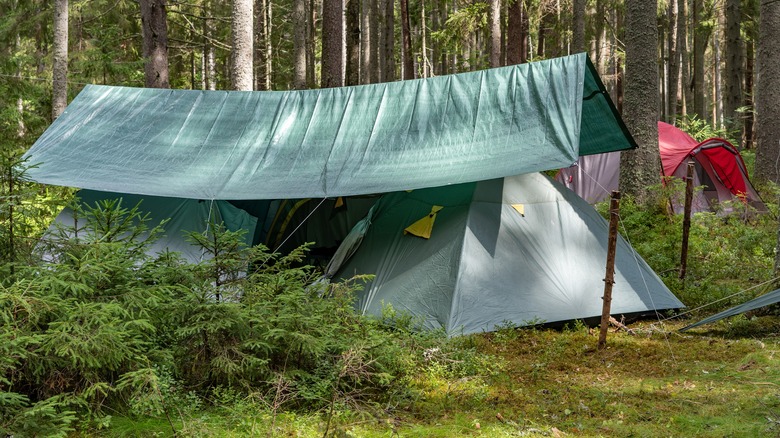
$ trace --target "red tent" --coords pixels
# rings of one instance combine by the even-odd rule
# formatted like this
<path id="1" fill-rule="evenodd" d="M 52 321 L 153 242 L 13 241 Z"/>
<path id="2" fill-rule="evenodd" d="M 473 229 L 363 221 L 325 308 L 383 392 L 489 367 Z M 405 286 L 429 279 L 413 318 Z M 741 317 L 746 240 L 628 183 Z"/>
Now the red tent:
<path id="1" fill-rule="evenodd" d="M 768 211 L 750 182 L 743 159 L 735 147 L 725 139 L 711 138 L 699 143 L 685 132 L 667 123 L 658 122 L 660 155 L 662 163 L 662 175 L 684 178 L 687 171 L 687 163 L 690 159 L 695 163 L 694 186 L 704 186 L 696 195 L 693 205 L 693 211 L 701 211 L 712 210 L 715 205 L 735 198 L 744 200 L 759 211 Z M 611 190 L 617 190 L 617 179 L 619 160 L 616 153 L 581 157 L 577 164 L 560 172 L 556 178 L 590 202 L 595 202 L 605 199 Z M 675 210 L 682 209 L 680 205 L 675 205 Z"/>

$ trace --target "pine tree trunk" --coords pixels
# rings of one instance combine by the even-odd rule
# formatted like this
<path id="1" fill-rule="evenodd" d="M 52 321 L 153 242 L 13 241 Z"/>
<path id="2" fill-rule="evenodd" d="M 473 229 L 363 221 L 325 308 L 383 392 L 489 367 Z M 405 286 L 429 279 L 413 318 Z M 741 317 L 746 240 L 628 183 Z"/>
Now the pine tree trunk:
<path id="1" fill-rule="evenodd" d="M 721 62 L 720 37 L 718 32 L 719 26 L 716 25 L 713 30 L 713 55 L 714 59 L 713 74 L 713 125 L 717 128 L 721 128 L 723 125 L 722 114 L 723 110 L 722 103 L 721 72 L 720 66 Z"/>
<path id="2" fill-rule="evenodd" d="M 367 30 L 369 34 L 370 46 L 369 56 L 371 68 L 367 70 L 367 73 L 370 83 L 375 83 L 379 82 L 379 68 L 378 53 L 379 31 L 379 21 L 378 0 L 370 0 L 369 26 Z"/>
<path id="3" fill-rule="evenodd" d="M 307 84 L 308 88 L 316 88 L 315 69 L 315 65 L 316 61 L 315 57 L 316 21 L 316 15 L 317 9 L 315 4 L 315 0 L 310 0 L 307 9 L 307 15 L 308 19 L 307 26 L 307 39 L 306 46 L 307 68 Z"/>
<path id="4" fill-rule="evenodd" d="M 53 87 L 52 110 L 52 119 L 56 119 L 64 110 L 67 105 L 67 87 L 68 55 L 68 0 L 55 0 L 54 25 L 53 56 Z"/>
<path id="5" fill-rule="evenodd" d="M 780 55 L 780 1 L 760 1 L 760 21 L 756 61 L 758 73 L 756 87 L 756 178 L 760 181 L 770 181 L 780 185 Z M 780 265 L 780 256 L 776 256 L 776 270 Z"/>
<path id="6" fill-rule="evenodd" d="M 687 21 L 689 15 L 688 0 L 678 0 L 680 9 L 678 11 L 678 46 L 680 47 L 681 59 L 681 85 L 682 89 L 680 94 L 681 100 L 680 113 L 683 118 L 687 117 L 691 113 L 692 99 L 692 84 L 690 72 L 690 47 L 688 41 L 689 37 Z"/>
<path id="7" fill-rule="evenodd" d="M 626 0 L 626 83 L 624 98 L 623 118 L 639 147 L 631 151 L 624 151 L 621 155 L 620 178 L 620 188 L 624 195 L 634 196 L 640 204 L 649 200 L 649 186 L 657 184 L 660 162 L 658 148 L 657 113 L 659 94 L 658 86 L 657 51 L 658 37 L 656 21 L 657 1 L 639 0 Z"/>
<path id="8" fill-rule="evenodd" d="M 521 52 L 520 56 L 521 60 L 520 63 L 524 63 L 528 61 L 531 50 L 529 45 L 530 29 L 530 22 L 528 6 L 528 0 L 516 0 L 522 4 L 521 24 L 520 35 Z"/>
<path id="9" fill-rule="evenodd" d="M 385 0 L 383 35 L 383 58 L 384 58 L 382 70 L 382 82 L 390 82 L 395 80 L 395 42 L 395 24 L 394 20 L 395 8 L 395 0 Z"/>
<path id="10" fill-rule="evenodd" d="M 306 7 L 306 0 L 294 0 L 293 5 L 293 60 L 294 64 L 293 87 L 298 90 L 305 89 L 307 85 L 306 70 L 306 30 L 307 26 Z M 353 2 L 358 0 L 352 0 Z"/>
<path id="11" fill-rule="evenodd" d="M 514 65 L 522 63 L 522 44 L 523 40 L 522 29 L 522 0 L 515 0 L 509 5 L 508 14 L 508 23 L 507 27 L 508 32 L 507 39 L 507 65 Z"/>
<path id="12" fill-rule="evenodd" d="M 413 59 L 411 49 L 411 33 L 408 6 L 408 0 L 400 0 L 402 28 L 402 36 L 403 80 L 415 79 Z"/>
<path id="13" fill-rule="evenodd" d="M 252 0 L 233 0 L 231 20 L 232 24 L 231 81 L 231 85 L 233 90 L 251 91 L 253 87 L 253 7 Z"/>
<path id="14" fill-rule="evenodd" d="M 730 131 L 735 130 L 739 127 L 739 116 L 736 111 L 741 104 L 742 90 L 742 68 L 743 64 L 742 53 L 742 42 L 740 26 L 741 13 L 740 8 L 741 0 L 726 0 L 725 9 L 725 56 L 724 79 L 725 89 L 723 101 L 724 115 L 726 126 Z"/>
<path id="15" fill-rule="evenodd" d="M 427 28 L 426 18 L 425 3 L 421 1 L 420 5 L 421 7 L 421 19 L 420 23 L 421 43 L 421 54 L 420 61 L 422 64 L 422 77 L 426 78 L 430 76 L 430 65 L 428 57 L 428 51 Z"/>
<path id="16" fill-rule="evenodd" d="M 500 20 L 501 0 L 490 0 L 490 10 L 489 14 L 490 30 L 490 67 L 497 67 L 501 66 L 501 22 Z"/>
<path id="17" fill-rule="evenodd" d="M 586 0 L 573 0 L 572 39 L 572 53 L 578 53 L 587 51 L 585 40 L 585 22 Z"/>
<path id="18" fill-rule="evenodd" d="M 361 50 L 360 4 L 360 0 L 346 0 L 346 15 L 345 19 L 346 25 L 346 61 L 345 84 L 348 86 L 360 84 L 361 72 L 362 71 L 364 79 L 367 75 L 365 68 L 367 64 L 361 69 Z M 362 34 L 366 33 L 364 28 Z"/>
<path id="19" fill-rule="evenodd" d="M 371 53 L 372 47 L 371 34 L 369 30 L 370 26 L 371 0 L 361 0 L 362 4 L 360 10 L 360 17 L 361 21 L 360 28 L 361 50 L 361 79 L 362 83 L 366 84 L 371 82 L 369 73 L 368 72 L 373 69 Z"/>
<path id="20" fill-rule="evenodd" d="M 255 6 L 256 10 L 256 27 L 255 31 L 256 35 L 254 51 L 255 51 L 256 74 L 255 87 L 256 90 L 270 90 L 270 77 L 268 65 L 268 55 L 267 51 L 269 35 L 268 12 L 269 3 L 268 0 L 258 0 Z M 211 61 L 213 69 L 213 56 Z"/>
<path id="21" fill-rule="evenodd" d="M 342 55 L 343 49 L 342 43 L 343 39 L 343 4 L 342 0 L 323 0 L 322 14 L 322 61 L 321 88 L 341 87 L 343 83 L 343 78 L 342 69 L 343 59 Z"/>
<path id="22" fill-rule="evenodd" d="M 705 70 L 704 59 L 706 47 L 706 32 L 702 23 L 704 19 L 703 14 L 703 0 L 694 0 L 692 13 L 695 21 L 693 25 L 694 37 L 693 64 L 693 108 L 696 115 L 703 120 L 708 120 L 705 102 L 705 98 L 706 88 L 704 82 L 704 74 Z"/>
<path id="23" fill-rule="evenodd" d="M 685 0 L 670 0 L 668 11 L 670 26 L 667 38 L 668 50 L 668 66 L 667 87 L 667 122 L 674 124 L 677 115 L 678 93 L 678 86 L 680 78 L 680 71 L 679 62 L 680 56 L 678 48 L 678 1 L 687 1 Z"/>
<path id="24" fill-rule="evenodd" d="M 755 110 L 753 96 L 754 89 L 753 85 L 754 71 L 754 59 L 755 55 L 754 46 L 754 40 L 752 39 L 747 42 L 746 47 L 745 78 L 745 83 L 744 106 L 749 110 L 744 119 L 743 136 L 743 144 L 745 149 L 752 149 L 754 146 L 754 130 Z"/>
<path id="25" fill-rule="evenodd" d="M 140 6 L 143 41 L 143 53 L 145 64 L 145 88 L 170 88 L 169 82 L 168 59 L 167 17 L 165 0 L 139 0 Z"/>
<path id="26" fill-rule="evenodd" d="M 214 32 L 213 5 L 211 1 L 205 1 L 204 6 L 203 33 L 204 37 L 203 50 L 203 88 L 209 90 L 216 90 L 216 58 L 215 49 L 212 40 L 214 37 Z"/>

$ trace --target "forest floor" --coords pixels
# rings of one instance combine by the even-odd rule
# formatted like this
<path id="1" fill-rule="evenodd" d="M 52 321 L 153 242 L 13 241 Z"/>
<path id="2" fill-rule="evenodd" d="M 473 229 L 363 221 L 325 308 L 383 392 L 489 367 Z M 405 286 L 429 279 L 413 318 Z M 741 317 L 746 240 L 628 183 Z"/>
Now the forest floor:
<path id="1" fill-rule="evenodd" d="M 418 391 L 415 401 L 406 409 L 384 409 L 381 413 L 339 408 L 332 416 L 328 427 L 336 437 L 367 437 L 538 436 L 745 437 L 780 436 L 780 317 L 738 318 L 682 333 L 677 330 L 689 322 L 641 322 L 630 325 L 635 334 L 610 331 L 606 350 L 597 350 L 598 331 L 578 325 L 562 330 L 505 328 L 493 333 L 470 336 L 462 340 L 489 359 L 484 374 L 466 378 L 447 376 L 446 367 L 430 366 L 413 382 Z M 275 417 L 269 409 L 254 411 L 234 405 L 199 411 L 173 421 L 178 436 L 323 436 L 329 413 L 313 414 L 278 413 Z M 108 436 L 173 436 L 171 425 L 167 421 L 114 418 Z"/>

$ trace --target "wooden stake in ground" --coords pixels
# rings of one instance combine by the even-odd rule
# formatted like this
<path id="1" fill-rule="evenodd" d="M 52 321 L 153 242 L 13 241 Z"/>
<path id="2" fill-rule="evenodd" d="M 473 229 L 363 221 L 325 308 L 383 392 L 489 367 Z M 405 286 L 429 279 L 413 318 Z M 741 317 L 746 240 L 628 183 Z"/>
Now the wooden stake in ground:
<path id="1" fill-rule="evenodd" d="M 615 259 L 619 213 L 620 192 L 614 190 L 611 195 L 608 250 L 605 279 L 602 313 L 600 327 L 600 333 L 598 343 L 598 349 L 604 349 L 606 346 L 606 336 L 609 325 L 612 296 L 612 288 L 614 283 Z"/>
<path id="2" fill-rule="evenodd" d="M 686 185 L 686 192 L 683 223 L 681 257 L 681 265 L 679 274 L 679 278 L 684 280 L 686 275 L 687 265 L 688 246 L 690 225 L 693 190 L 693 182 L 694 162 L 689 160 L 687 168 Z"/>

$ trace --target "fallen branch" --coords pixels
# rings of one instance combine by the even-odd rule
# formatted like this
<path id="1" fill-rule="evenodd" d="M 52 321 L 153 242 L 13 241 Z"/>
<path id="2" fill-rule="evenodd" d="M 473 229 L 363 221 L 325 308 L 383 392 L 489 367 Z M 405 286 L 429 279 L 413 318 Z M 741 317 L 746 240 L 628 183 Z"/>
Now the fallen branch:
<path id="1" fill-rule="evenodd" d="M 633 329 L 631 329 L 621 322 L 616 320 L 615 318 L 610 316 L 609 320 L 610 324 L 614 325 L 616 327 L 625 331 L 629 334 L 631 335 L 635 335 L 635 333 Z"/>

